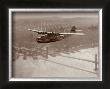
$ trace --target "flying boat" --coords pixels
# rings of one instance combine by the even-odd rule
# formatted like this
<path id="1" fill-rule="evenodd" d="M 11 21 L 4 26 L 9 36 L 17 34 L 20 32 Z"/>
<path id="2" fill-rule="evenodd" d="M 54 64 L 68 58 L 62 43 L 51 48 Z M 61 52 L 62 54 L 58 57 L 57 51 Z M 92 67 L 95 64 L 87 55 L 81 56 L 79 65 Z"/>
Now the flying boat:
<path id="1" fill-rule="evenodd" d="M 39 31 L 35 29 L 28 29 L 28 31 L 36 32 L 35 33 L 42 35 L 40 37 L 36 37 L 36 40 L 38 43 L 50 43 L 50 42 L 56 42 L 56 41 L 59 41 L 65 39 L 67 37 L 67 35 L 86 35 L 84 33 L 79 33 L 78 31 L 81 31 L 81 30 L 78 30 L 76 31 L 76 30 L 73 30 L 76 29 L 75 27 L 72 28 L 71 31 L 67 33 L 58 33 L 58 32 L 47 32 L 47 31 Z M 74 29 L 73 28 L 74 28 Z"/>

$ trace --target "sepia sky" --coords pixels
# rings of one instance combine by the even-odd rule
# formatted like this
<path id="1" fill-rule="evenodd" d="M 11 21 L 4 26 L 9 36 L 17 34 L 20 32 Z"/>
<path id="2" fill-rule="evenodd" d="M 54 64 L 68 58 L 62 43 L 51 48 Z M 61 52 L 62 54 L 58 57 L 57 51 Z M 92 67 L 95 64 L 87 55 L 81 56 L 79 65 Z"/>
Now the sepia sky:
<path id="1" fill-rule="evenodd" d="M 82 17 L 94 17 L 92 18 L 96 17 L 97 18 L 98 17 L 98 13 L 96 12 L 86 13 L 88 12 L 84 13 L 80 12 L 82 13 L 74 13 L 76 12 L 72 13 L 59 13 L 57 12 L 56 14 L 55 12 L 53 13 L 54 12 L 50 13 L 40 12 L 42 13 L 36 12 L 37 13 L 29 12 L 25 12 L 27 13 L 21 12 L 14 12 L 14 14 L 13 14 L 15 19 L 22 19 L 29 18 L 27 19 L 31 18 L 29 19 L 34 18 L 47 18 L 52 17 L 55 18 L 55 17 L 59 18 L 57 17 L 62 18 L 69 18 Z"/>

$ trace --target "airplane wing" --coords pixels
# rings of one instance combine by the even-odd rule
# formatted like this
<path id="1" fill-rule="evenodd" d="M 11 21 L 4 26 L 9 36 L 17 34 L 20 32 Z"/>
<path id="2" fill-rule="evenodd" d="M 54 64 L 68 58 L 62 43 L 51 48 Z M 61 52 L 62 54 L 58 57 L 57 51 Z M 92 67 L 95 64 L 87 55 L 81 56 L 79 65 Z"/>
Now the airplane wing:
<path id="1" fill-rule="evenodd" d="M 38 31 L 34 29 L 27 29 L 30 31 L 35 32 L 39 34 L 51 34 L 52 33 L 56 34 L 67 35 L 65 34 L 70 35 L 86 35 L 83 33 L 76 33 L 78 32 L 74 33 L 62 33 L 50 32 Z M 80 29 L 79 31 L 81 31 Z"/>
<path id="2" fill-rule="evenodd" d="M 64 35 L 68 34 L 69 35 L 86 35 L 83 33 L 60 33 L 58 34 Z"/>
<path id="3" fill-rule="evenodd" d="M 37 32 L 35 33 L 42 34 L 54 34 L 52 33 L 56 34 L 60 34 L 55 32 L 50 32 L 40 31 L 33 29 L 28 29 L 28 31 Z"/>
<path id="4" fill-rule="evenodd" d="M 47 34 L 47 32 L 35 30 L 36 29 L 28 29 L 28 31 L 37 32 L 35 33 L 42 34 Z"/>
<path id="5" fill-rule="evenodd" d="M 32 29 L 28 29 L 28 31 L 39 32 L 36 30 Z"/>

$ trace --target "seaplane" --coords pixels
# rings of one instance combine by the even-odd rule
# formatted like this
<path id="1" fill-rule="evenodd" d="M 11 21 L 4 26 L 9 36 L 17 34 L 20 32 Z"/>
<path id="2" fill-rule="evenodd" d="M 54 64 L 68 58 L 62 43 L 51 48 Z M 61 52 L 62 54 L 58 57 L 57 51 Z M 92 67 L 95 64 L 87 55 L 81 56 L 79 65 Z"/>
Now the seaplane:
<path id="1" fill-rule="evenodd" d="M 40 37 L 36 37 L 36 41 L 39 43 L 47 43 L 59 41 L 64 39 L 68 36 L 66 35 L 86 35 L 83 33 L 81 33 L 77 32 L 82 30 L 76 30 L 76 29 L 74 26 L 69 33 L 61 33 L 53 32 L 39 31 L 35 29 L 28 29 L 28 31 L 30 31 L 34 32 L 38 34 L 42 34 L 41 35 Z"/>

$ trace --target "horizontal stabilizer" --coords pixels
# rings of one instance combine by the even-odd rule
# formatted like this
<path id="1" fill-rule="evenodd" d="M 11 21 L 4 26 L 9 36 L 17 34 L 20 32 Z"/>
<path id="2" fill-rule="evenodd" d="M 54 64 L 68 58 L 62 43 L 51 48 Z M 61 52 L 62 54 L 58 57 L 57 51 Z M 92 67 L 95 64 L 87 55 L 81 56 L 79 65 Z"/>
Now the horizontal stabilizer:
<path id="1" fill-rule="evenodd" d="M 76 30 L 76 32 L 83 31 L 81 30 Z"/>

